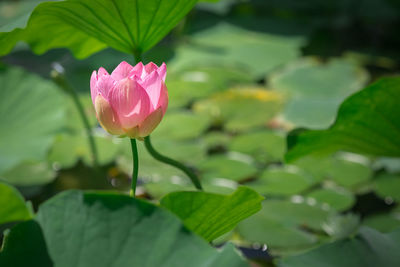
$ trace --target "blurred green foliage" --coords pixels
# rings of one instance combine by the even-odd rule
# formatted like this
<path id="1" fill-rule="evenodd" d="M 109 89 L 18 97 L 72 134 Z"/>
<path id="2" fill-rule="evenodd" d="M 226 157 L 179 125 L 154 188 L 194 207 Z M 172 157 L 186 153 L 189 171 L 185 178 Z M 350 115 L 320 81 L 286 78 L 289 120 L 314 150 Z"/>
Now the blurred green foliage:
<path id="1" fill-rule="evenodd" d="M 166 155 L 186 163 L 198 173 L 207 193 L 231 194 L 242 185 L 248 186 L 265 197 L 260 211 L 231 229 L 237 222 L 233 219 L 229 233 L 214 241 L 217 245 L 229 240 L 242 247 L 253 249 L 266 244 L 269 255 L 289 258 L 277 264 L 284 266 L 325 266 L 321 259 L 345 259 L 342 247 L 358 250 L 365 245 L 361 239 L 371 238 L 380 242 L 377 246 L 385 247 L 384 237 L 368 227 L 387 233 L 400 228 L 400 202 L 399 115 L 398 78 L 387 78 L 367 87 L 372 82 L 383 76 L 399 74 L 400 40 L 396 29 L 400 28 L 400 5 L 394 0 L 337 1 L 245 0 L 200 1 L 196 7 L 163 41 L 143 55 L 144 61 L 168 62 L 167 84 L 170 98 L 168 113 L 152 135 L 155 147 Z M 87 58 L 79 61 L 66 49 L 51 50 L 40 56 L 34 54 L 20 42 L 10 54 L 2 58 L 0 104 L 0 180 L 16 186 L 35 207 L 56 193 L 68 189 L 115 189 L 128 192 L 132 163 L 128 140 L 109 136 L 97 124 L 89 93 L 89 79 L 91 72 L 101 66 L 111 71 L 122 59 L 134 64 L 133 57 L 107 48 L 89 57 L 89 54 L 109 46 L 125 52 L 135 45 L 122 42 L 98 43 L 90 33 L 79 31 L 71 42 L 82 37 L 95 45 L 79 54 L 76 45 L 33 42 L 38 36 L 26 35 L 34 51 L 41 53 L 52 47 L 69 47 L 78 56 Z M 194 189 L 182 172 L 154 160 L 139 141 L 140 164 L 138 192 L 140 196 L 164 203 L 177 191 L 189 191 Z M 78 91 L 92 127 L 99 152 L 100 169 L 93 169 L 83 126 L 75 108 L 69 99 L 48 80 L 53 61 L 64 65 L 67 79 Z M 0 30 L 8 31 L 25 26 L 34 3 L 18 2 L 0 3 Z M 14 195 L 21 215 L 6 221 L 30 219 L 21 197 Z M 21 39 L 24 30 L 16 29 L 1 38 Z M 381 255 L 385 259 L 396 255 L 373 249 L 364 253 Z M 14 41 L 2 42 L 2 54 L 7 53 Z M 156 43 L 143 37 L 143 51 Z M 289 152 L 286 156 L 290 163 L 284 161 L 287 148 L 286 137 L 290 131 Z M 31 222 L 26 222 L 20 230 L 38 227 Z M 312 249 L 318 248 L 298 258 L 289 256 Z M 268 258 L 259 264 L 275 264 Z M 312 130 L 290 132 L 298 127 Z M 51 228 L 44 236 L 55 234 Z M 137 206 L 130 203 L 129 208 L 135 210 Z M 354 264 L 364 262 L 356 257 Z M 155 222 L 152 229 L 158 230 Z M 43 238 L 40 233 L 35 238 Z"/>

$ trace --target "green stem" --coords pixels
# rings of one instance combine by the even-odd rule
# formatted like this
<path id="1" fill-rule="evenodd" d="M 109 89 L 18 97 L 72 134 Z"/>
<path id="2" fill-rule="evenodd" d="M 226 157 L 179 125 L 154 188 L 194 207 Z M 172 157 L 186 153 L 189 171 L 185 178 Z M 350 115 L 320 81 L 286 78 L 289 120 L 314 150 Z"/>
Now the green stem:
<path id="1" fill-rule="evenodd" d="M 135 60 L 135 64 L 137 64 L 142 61 L 141 54 L 139 52 L 135 52 L 133 53 Z"/>
<path id="2" fill-rule="evenodd" d="M 173 166 L 179 169 L 185 173 L 191 180 L 194 185 L 198 190 L 202 190 L 202 187 L 199 179 L 196 174 L 183 164 L 179 162 L 160 154 L 160 153 L 155 150 L 151 143 L 150 136 L 148 136 L 144 138 L 145 147 L 154 158 L 162 162 Z"/>
<path id="3" fill-rule="evenodd" d="M 132 152 L 133 162 L 133 169 L 132 178 L 130 195 L 133 197 L 135 197 L 136 187 L 138 176 L 138 171 L 139 167 L 138 160 L 138 154 L 136 142 L 136 139 L 130 139 L 131 143 Z"/>
<path id="4" fill-rule="evenodd" d="M 157 152 L 154 148 L 151 143 L 150 136 L 144 137 L 144 141 L 146 148 L 153 157 L 158 160 L 162 162 L 173 166 L 179 169 L 185 173 L 191 180 L 195 187 L 199 190 L 203 190 L 199 179 L 196 174 L 183 164 L 179 162 L 165 156 Z M 134 51 L 133 53 L 136 63 L 135 61 L 136 64 L 142 61 L 141 54 L 139 51 Z M 137 160 L 135 164 L 135 156 L 134 159 L 134 163 L 135 167 L 137 164 Z M 136 178 L 137 180 L 137 167 L 136 169 Z M 133 181 L 132 182 L 132 188 L 134 188 Z M 134 169 L 134 173 L 133 177 L 135 177 L 135 171 Z M 132 152 L 133 150 L 133 143 L 132 145 Z M 136 187 L 136 180 L 135 181 L 135 185 Z M 136 158 L 137 156 L 137 151 L 136 153 Z M 135 146 L 136 148 L 136 144 L 135 142 Z"/>
<path id="5" fill-rule="evenodd" d="M 53 78 L 56 83 L 66 92 L 70 95 L 79 113 L 81 119 L 84 125 L 86 132 L 90 149 L 91 151 L 93 163 L 95 168 L 99 167 L 98 160 L 98 156 L 97 149 L 94 138 L 92 134 L 92 130 L 88 119 L 86 114 L 85 113 L 83 106 L 79 99 L 79 97 L 75 90 L 67 83 L 64 77 L 60 74 L 57 75 L 53 77 Z"/>

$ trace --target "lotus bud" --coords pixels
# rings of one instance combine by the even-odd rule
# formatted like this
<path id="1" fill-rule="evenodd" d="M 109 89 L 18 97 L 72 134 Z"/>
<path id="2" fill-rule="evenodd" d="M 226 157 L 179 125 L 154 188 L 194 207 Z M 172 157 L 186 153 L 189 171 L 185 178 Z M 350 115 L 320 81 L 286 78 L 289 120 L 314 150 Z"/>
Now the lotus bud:
<path id="1" fill-rule="evenodd" d="M 90 84 L 92 101 L 95 108 L 97 118 L 101 126 L 109 133 L 115 135 L 127 136 L 131 138 L 143 138 L 149 135 L 158 125 L 162 119 L 167 109 L 168 103 L 168 95 L 167 88 L 165 84 L 166 70 L 166 66 L 164 62 L 160 67 L 151 62 L 144 66 L 140 61 L 134 68 L 126 62 L 121 62 L 110 75 L 104 68 L 100 68 L 98 72 L 94 71 L 91 77 Z"/>

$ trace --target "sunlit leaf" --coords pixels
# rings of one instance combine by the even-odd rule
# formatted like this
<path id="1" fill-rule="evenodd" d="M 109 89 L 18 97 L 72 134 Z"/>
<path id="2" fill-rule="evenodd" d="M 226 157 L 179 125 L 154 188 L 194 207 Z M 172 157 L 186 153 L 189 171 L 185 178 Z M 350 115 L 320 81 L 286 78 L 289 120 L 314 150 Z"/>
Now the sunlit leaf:
<path id="1" fill-rule="evenodd" d="M 239 187 L 235 192 L 230 195 L 221 195 L 204 192 L 177 192 L 166 195 L 160 202 L 161 206 L 165 207 L 180 217 L 185 225 L 190 229 L 207 240 L 211 241 L 234 228 L 237 223 L 255 213 L 261 209 L 261 202 L 263 198 L 253 190 L 245 187 Z"/>
<path id="2" fill-rule="evenodd" d="M 262 88 L 253 87 L 249 88 L 245 88 L 231 89 L 214 95 L 210 98 L 205 100 L 196 102 L 194 106 L 195 113 L 206 114 L 213 119 L 216 124 L 223 124 L 227 130 L 234 131 L 241 131 L 250 129 L 259 126 L 265 125 L 277 114 L 280 109 L 282 100 L 280 94 L 266 90 Z"/>
<path id="3" fill-rule="evenodd" d="M 31 214 L 26 204 L 24 199 L 18 191 L 13 187 L 4 183 L 0 182 L 0 225 L 4 223 L 19 221 L 27 220 L 31 218 Z"/>
<path id="4" fill-rule="evenodd" d="M 179 107 L 184 107 L 191 103 L 191 101 L 206 97 L 213 93 L 225 90 L 234 84 L 235 85 L 251 82 L 252 80 L 248 73 L 240 69 L 230 67 L 228 68 L 221 66 L 195 67 L 191 66 L 180 71 L 176 72 L 174 66 L 168 67 L 169 73 L 166 82 L 166 84 L 169 89 L 169 97 L 171 100 L 169 103 L 169 109 Z"/>

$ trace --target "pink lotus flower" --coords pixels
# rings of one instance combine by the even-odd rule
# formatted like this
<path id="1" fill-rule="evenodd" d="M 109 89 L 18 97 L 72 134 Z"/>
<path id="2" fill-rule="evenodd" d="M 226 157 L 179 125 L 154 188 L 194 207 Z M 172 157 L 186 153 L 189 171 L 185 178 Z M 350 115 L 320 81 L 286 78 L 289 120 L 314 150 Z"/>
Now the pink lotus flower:
<path id="1" fill-rule="evenodd" d="M 97 118 L 103 128 L 111 134 L 118 135 L 125 135 L 131 138 L 142 138 L 147 136 L 158 126 L 166 111 L 168 103 L 168 95 L 165 83 L 166 71 L 166 67 L 165 62 L 159 67 L 152 62 L 144 66 L 141 62 L 133 67 L 126 62 L 121 62 L 114 71 L 110 74 L 103 68 L 93 72 L 90 80 L 91 95 Z"/>

